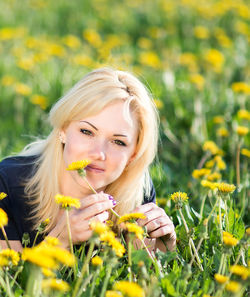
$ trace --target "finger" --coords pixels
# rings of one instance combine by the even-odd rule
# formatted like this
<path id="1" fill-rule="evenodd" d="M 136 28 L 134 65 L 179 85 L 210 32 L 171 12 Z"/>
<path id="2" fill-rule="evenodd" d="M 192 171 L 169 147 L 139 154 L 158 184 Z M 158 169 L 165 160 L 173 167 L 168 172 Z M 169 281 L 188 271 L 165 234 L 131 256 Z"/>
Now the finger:
<path id="1" fill-rule="evenodd" d="M 161 208 L 154 208 L 149 211 L 145 213 L 144 213 L 146 217 L 146 219 L 141 219 L 136 222 L 141 226 L 144 226 L 148 224 L 149 222 L 158 218 L 166 214 L 165 213 Z"/>
<path id="2" fill-rule="evenodd" d="M 111 196 L 107 194 L 103 193 L 105 192 L 101 192 L 97 194 L 93 194 L 86 197 L 80 200 L 81 204 L 80 208 L 78 209 L 80 210 L 92 205 L 97 204 L 95 203 L 101 202 L 112 201 Z"/>
<path id="3" fill-rule="evenodd" d="M 107 221 L 109 217 L 109 213 L 106 211 L 103 212 L 95 216 L 90 218 L 89 221 L 89 223 L 93 221 L 98 221 L 103 223 L 103 222 Z"/>
<path id="4" fill-rule="evenodd" d="M 87 207 L 76 214 L 77 216 L 82 218 L 83 219 L 89 218 L 97 215 L 114 207 L 114 206 L 111 200 L 107 200 L 109 201 L 99 202 L 98 202 L 88 207 Z"/>
<path id="5" fill-rule="evenodd" d="M 141 205 L 135 208 L 133 212 L 133 213 L 137 212 L 141 213 L 145 213 L 156 207 L 157 207 L 155 203 L 146 203 L 148 204 Z"/>
<path id="6" fill-rule="evenodd" d="M 146 228 L 148 233 L 149 233 L 161 227 L 162 226 L 168 225 L 172 226 L 173 225 L 171 221 L 169 223 L 165 216 L 160 216 L 162 217 L 159 217 L 151 221 L 145 225 Z M 174 230 L 174 227 L 173 228 Z"/>
<path id="7" fill-rule="evenodd" d="M 150 233 L 149 236 L 153 238 L 157 238 L 162 237 L 166 235 L 169 235 L 170 239 L 172 237 L 174 237 L 175 232 L 173 226 L 169 225 L 164 225 L 166 226 L 162 226 L 159 228 Z"/>

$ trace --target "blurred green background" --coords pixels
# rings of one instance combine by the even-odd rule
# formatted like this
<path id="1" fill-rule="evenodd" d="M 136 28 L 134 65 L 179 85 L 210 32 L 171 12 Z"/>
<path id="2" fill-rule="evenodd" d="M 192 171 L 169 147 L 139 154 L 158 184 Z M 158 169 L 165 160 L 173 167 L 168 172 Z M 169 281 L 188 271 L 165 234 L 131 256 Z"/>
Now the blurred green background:
<path id="1" fill-rule="evenodd" d="M 157 0 L 88 0 L 58 1 L 40 0 L 0 0 L 0 109 L 1 113 L 0 130 L 0 158 L 18 152 L 28 143 L 39 137 L 45 137 L 50 129 L 47 120 L 47 114 L 54 102 L 79 79 L 86 73 L 95 68 L 106 65 L 133 72 L 145 83 L 151 92 L 160 113 L 161 121 L 161 141 L 159 145 L 159 160 L 152 168 L 152 175 L 159 198 L 179 190 L 191 193 L 196 184 L 191 181 L 191 173 L 198 165 L 203 155 L 202 145 L 205 140 L 213 140 L 224 152 L 224 157 L 228 165 L 223 174 L 223 179 L 227 177 L 228 182 L 235 182 L 235 152 L 239 138 L 235 130 L 238 125 L 249 126 L 249 118 L 239 116 L 239 109 L 249 110 L 250 80 L 250 62 L 249 57 L 250 27 L 249 29 L 250 14 L 249 1 Z M 243 146 L 249 149 L 249 137 L 245 136 Z M 215 116 L 221 116 L 220 120 Z"/>

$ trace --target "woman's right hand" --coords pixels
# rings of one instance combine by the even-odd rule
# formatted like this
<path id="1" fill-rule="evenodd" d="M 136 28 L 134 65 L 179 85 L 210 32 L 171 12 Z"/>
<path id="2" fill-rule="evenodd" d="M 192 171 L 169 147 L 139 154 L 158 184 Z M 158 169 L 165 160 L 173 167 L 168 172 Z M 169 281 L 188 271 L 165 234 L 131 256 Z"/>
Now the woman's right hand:
<path id="1" fill-rule="evenodd" d="M 99 193 L 90 195 L 81 199 L 81 207 L 78 209 L 73 209 L 69 211 L 69 217 L 71 232 L 72 240 L 73 244 L 78 244 L 82 242 L 87 241 L 92 235 L 92 231 L 90 228 L 90 223 L 93 219 L 101 222 L 105 222 L 109 218 L 109 214 L 108 210 L 115 206 L 115 202 L 110 195 L 101 192 Z M 49 236 L 57 237 L 66 249 L 69 247 L 69 239 L 67 226 L 66 215 L 65 211 L 61 209 L 61 215 L 55 227 L 49 234 Z"/>

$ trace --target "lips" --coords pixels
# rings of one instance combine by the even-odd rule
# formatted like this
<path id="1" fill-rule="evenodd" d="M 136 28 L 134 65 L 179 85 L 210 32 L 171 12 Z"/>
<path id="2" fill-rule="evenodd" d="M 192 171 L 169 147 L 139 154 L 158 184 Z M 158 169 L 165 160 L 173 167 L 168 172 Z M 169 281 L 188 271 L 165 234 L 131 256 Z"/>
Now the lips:
<path id="1" fill-rule="evenodd" d="M 87 165 L 89 166 L 85 167 L 85 170 L 90 171 L 88 172 L 102 173 L 105 171 L 104 169 L 95 165 L 91 164 L 92 165 Z"/>

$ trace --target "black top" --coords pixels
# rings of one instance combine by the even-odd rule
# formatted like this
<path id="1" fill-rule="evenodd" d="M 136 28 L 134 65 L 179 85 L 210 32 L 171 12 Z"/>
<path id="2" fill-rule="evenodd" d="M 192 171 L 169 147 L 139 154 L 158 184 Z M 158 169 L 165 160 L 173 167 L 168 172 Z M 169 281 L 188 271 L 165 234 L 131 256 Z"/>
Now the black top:
<path id="1" fill-rule="evenodd" d="M 3 192 L 9 196 L 0 201 L 0 207 L 8 214 L 8 225 L 4 227 L 9 240 L 18 240 L 22 242 L 23 233 L 28 233 L 30 238 L 30 242 L 29 246 L 32 246 L 35 237 L 37 232 L 36 230 L 32 230 L 32 220 L 30 219 L 32 210 L 31 206 L 27 202 L 29 198 L 24 194 L 24 181 L 35 173 L 34 166 L 37 156 L 21 157 L 12 157 L 4 159 L 0 164 L 0 193 Z M 150 197 L 144 196 L 143 204 L 151 202 L 155 202 L 155 190 L 152 183 Z M 37 239 L 36 243 L 38 243 L 44 239 L 40 235 Z M 0 228 L 0 239 L 4 240 L 4 237 Z"/>

